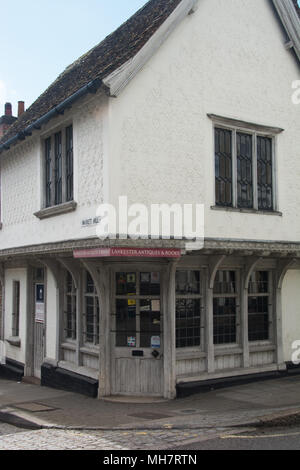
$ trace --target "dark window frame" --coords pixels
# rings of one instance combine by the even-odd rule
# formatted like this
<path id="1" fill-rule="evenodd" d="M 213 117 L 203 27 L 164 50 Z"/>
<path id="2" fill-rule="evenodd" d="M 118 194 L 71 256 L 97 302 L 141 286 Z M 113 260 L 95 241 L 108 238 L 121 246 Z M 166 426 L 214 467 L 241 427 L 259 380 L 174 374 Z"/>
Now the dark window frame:
<path id="1" fill-rule="evenodd" d="M 15 337 L 19 337 L 20 333 L 20 311 L 21 303 L 20 305 L 21 291 L 21 284 L 19 280 L 13 280 L 12 293 L 12 336 Z"/>
<path id="2" fill-rule="evenodd" d="M 276 135 L 237 126 L 219 124 L 215 122 L 213 127 L 214 131 L 214 149 L 215 171 L 215 206 L 220 209 L 249 210 L 272 213 L 277 212 L 277 190 L 276 167 Z M 232 203 L 229 201 L 222 203 L 218 194 L 219 181 L 220 177 L 218 173 L 218 144 L 216 136 L 218 132 L 224 132 L 231 133 L 232 150 L 231 157 L 232 191 Z M 251 185 L 251 196 L 250 201 L 243 202 L 243 198 L 240 197 L 241 191 L 239 184 L 246 184 L 243 177 L 239 178 L 238 171 L 240 166 L 238 151 L 238 136 L 242 136 L 251 137 L 252 147 L 252 176 L 251 181 L 247 183 Z M 268 141 L 271 154 L 268 162 L 263 162 L 260 166 L 260 149 L 259 142 L 262 140 Z M 263 174 L 259 173 L 265 165 L 269 168 L 268 172 L 269 178 L 271 173 L 271 185 L 269 190 Z M 263 192 L 268 195 L 268 203 L 262 199 Z M 241 161 L 245 161 L 245 155 L 242 155 Z"/>
<path id="3" fill-rule="evenodd" d="M 74 150 L 73 125 L 71 124 L 57 130 L 43 140 L 43 151 L 44 181 L 43 187 L 44 195 L 44 201 L 43 206 L 45 209 L 62 205 L 62 204 L 74 201 Z"/>

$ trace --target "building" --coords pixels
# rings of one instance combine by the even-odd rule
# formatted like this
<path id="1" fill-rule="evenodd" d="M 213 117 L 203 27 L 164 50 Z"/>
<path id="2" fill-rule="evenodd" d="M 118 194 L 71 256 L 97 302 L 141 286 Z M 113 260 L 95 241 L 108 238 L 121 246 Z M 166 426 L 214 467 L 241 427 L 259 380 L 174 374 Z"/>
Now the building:
<path id="1" fill-rule="evenodd" d="M 1 283 L 3 288 L 2 337 L 6 346 L 6 365 L 1 367 L 1 374 L 40 378 L 42 384 L 70 388 L 99 397 L 115 395 L 149 395 L 172 398 L 218 380 L 283 374 L 291 367 L 294 342 L 300 339 L 300 158 L 300 107 L 295 99 L 300 78 L 300 22 L 296 2 L 289 0 L 151 0 L 119 29 L 65 70 L 35 103 L 14 122 L 0 141 L 2 225 L 0 236 Z M 127 195 L 129 204 L 205 204 L 205 238 L 203 247 L 180 239 L 119 239 L 102 241 L 96 236 L 97 208 L 102 202 L 118 206 L 119 197 Z"/>

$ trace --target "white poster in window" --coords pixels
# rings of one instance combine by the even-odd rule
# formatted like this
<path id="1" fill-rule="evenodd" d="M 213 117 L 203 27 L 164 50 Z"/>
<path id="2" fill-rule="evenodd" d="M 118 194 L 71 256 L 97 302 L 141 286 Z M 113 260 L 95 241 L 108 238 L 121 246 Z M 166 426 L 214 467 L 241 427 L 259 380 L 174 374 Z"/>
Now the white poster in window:
<path id="1" fill-rule="evenodd" d="M 159 349 L 161 346 L 161 341 L 160 336 L 152 336 L 151 339 L 151 348 L 154 349 Z"/>

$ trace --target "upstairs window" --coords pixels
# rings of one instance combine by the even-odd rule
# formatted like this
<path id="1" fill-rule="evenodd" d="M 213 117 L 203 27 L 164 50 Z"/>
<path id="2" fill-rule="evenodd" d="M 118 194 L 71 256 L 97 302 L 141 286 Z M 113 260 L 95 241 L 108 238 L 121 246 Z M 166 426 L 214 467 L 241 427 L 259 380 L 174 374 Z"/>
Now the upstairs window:
<path id="1" fill-rule="evenodd" d="M 217 207 L 223 207 L 241 209 L 251 209 L 261 211 L 275 211 L 274 173 L 274 140 L 273 136 L 266 136 L 254 131 L 251 129 L 243 131 L 239 128 L 228 128 L 216 126 L 214 130 L 215 136 L 215 202 Z"/>
<path id="2" fill-rule="evenodd" d="M 73 201 L 73 127 L 71 125 L 47 138 L 44 142 L 44 164 L 45 186 L 45 208 L 59 205 L 68 202 Z"/>

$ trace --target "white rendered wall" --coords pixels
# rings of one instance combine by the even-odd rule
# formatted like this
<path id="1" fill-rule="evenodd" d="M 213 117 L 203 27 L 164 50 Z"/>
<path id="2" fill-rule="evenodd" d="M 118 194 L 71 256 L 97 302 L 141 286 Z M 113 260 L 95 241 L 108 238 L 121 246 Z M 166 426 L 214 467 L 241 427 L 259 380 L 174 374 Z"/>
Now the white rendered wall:
<path id="1" fill-rule="evenodd" d="M 107 98 L 92 95 L 80 102 L 63 116 L 52 120 L 42 129 L 42 133 L 34 133 L 32 138 L 6 152 L 1 155 L 2 230 L 0 232 L 0 249 L 39 244 L 95 236 L 95 227 L 89 228 L 82 228 L 81 224 L 82 220 L 95 217 L 97 208 L 103 201 L 104 184 L 103 155 L 104 150 L 103 133 Z M 69 124 L 73 122 L 74 142 L 74 199 L 78 204 L 76 212 L 41 220 L 35 217 L 34 213 L 42 209 L 43 191 L 42 161 L 44 156 L 42 143 L 44 138 Z"/>
<path id="2" fill-rule="evenodd" d="M 6 340 L 12 337 L 12 324 L 13 302 L 13 281 L 20 281 L 20 304 L 19 327 L 19 337 L 21 341 L 20 347 L 11 346 L 10 344 L 6 342 L 6 356 L 14 360 L 24 364 L 25 362 L 26 338 L 26 320 L 27 298 L 27 270 L 23 267 L 18 269 L 7 269 L 5 272 L 5 334 L 4 336 Z"/>
<path id="3" fill-rule="evenodd" d="M 284 352 L 284 361 L 291 361 L 293 351 L 292 346 L 294 341 L 300 341 L 300 270 L 289 270 L 287 273 L 282 286 L 282 304 L 283 326 Z"/>
<path id="4" fill-rule="evenodd" d="M 160 49 L 124 90 L 117 99 L 111 100 L 110 119 L 110 183 L 112 197 L 115 201 L 119 193 L 128 196 L 131 202 L 154 203 L 205 203 L 205 236 L 222 238 L 300 241 L 299 203 L 300 196 L 300 161 L 299 157 L 300 139 L 300 106 L 292 105 L 292 82 L 300 78 L 300 70 L 292 55 L 284 46 L 284 36 L 268 0 L 201 0 L 195 13 L 185 18 Z M 285 132 L 279 136 L 277 152 L 278 196 L 278 210 L 283 212 L 283 217 L 216 211 L 210 209 L 214 204 L 214 154 L 213 127 L 207 113 L 229 117 L 259 124 L 284 128 Z"/>

